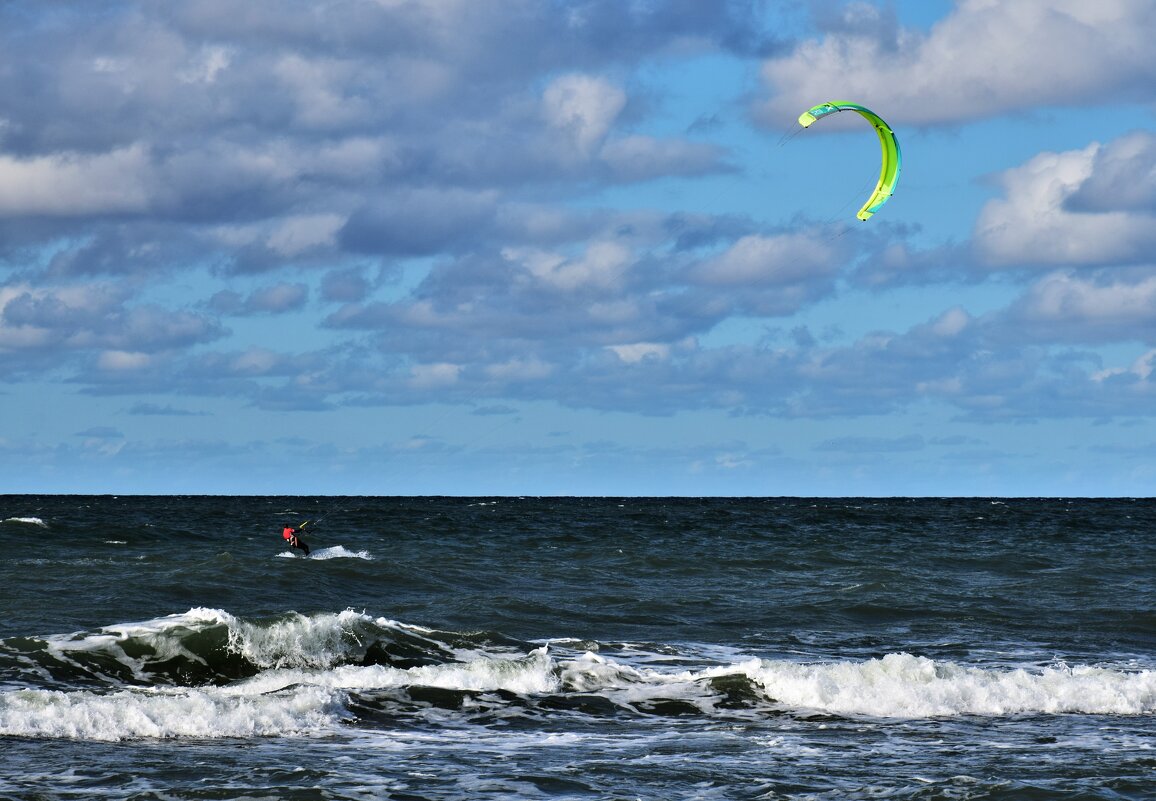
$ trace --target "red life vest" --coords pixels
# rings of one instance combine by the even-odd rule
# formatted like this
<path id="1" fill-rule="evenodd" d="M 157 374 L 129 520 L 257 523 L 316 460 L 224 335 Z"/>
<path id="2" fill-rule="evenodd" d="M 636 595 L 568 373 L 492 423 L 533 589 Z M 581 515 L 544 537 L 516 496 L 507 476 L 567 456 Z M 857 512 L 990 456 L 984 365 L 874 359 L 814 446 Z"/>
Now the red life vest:
<path id="1" fill-rule="evenodd" d="M 288 541 L 294 537 L 296 533 L 294 528 L 290 527 L 285 527 L 283 530 L 283 538 Z"/>

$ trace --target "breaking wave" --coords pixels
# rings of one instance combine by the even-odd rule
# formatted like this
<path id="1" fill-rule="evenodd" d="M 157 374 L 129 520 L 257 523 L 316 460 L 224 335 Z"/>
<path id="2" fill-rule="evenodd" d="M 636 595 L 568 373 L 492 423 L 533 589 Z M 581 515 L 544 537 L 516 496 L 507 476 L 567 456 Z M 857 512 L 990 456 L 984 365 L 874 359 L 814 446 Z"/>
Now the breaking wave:
<path id="1" fill-rule="evenodd" d="M 265 619 L 242 619 L 220 609 L 196 608 L 181 614 L 68 635 L 0 640 L 0 735 L 101 740 L 189 737 L 214 738 L 324 734 L 347 724 L 390 727 L 449 713 L 482 722 L 510 716 L 701 716 L 723 719 L 771 715 L 814 715 L 885 718 L 1077 714 L 1096 715 L 1142 715 L 1156 713 L 1156 671 L 1116 666 L 1055 665 L 1014 668 L 965 665 L 901 653 L 866 660 L 808 663 L 719 654 L 691 645 L 654 647 L 566 640 L 523 642 L 492 632 L 445 632 L 352 611 L 309 615 L 290 613 Z"/>
<path id="2" fill-rule="evenodd" d="M 38 517 L 9 517 L 0 522 L 5 524 L 26 525 L 44 528 L 48 528 L 48 524 L 42 519 Z"/>

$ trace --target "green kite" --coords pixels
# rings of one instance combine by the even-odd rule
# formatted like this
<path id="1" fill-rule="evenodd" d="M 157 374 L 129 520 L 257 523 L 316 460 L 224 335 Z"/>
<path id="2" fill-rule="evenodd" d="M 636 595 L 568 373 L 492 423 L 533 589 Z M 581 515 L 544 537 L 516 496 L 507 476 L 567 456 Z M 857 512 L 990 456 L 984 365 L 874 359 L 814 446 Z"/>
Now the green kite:
<path id="1" fill-rule="evenodd" d="M 808 127 L 818 119 L 833 113 L 849 110 L 857 112 L 871 123 L 879 137 L 882 150 L 882 165 L 878 182 L 873 192 L 856 216 L 860 220 L 867 220 L 884 205 L 893 193 L 898 180 L 901 166 L 901 152 L 895 134 L 886 122 L 868 108 L 857 104 L 843 101 L 833 101 L 814 106 L 799 116 L 798 121 L 804 128 Z"/>

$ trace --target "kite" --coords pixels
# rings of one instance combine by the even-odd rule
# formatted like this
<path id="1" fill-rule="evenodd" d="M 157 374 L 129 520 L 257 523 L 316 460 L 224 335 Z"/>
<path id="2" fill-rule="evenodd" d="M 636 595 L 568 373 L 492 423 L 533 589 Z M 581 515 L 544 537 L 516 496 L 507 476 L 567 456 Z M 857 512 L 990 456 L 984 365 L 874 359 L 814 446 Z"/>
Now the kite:
<path id="1" fill-rule="evenodd" d="M 798 122 L 805 128 L 824 116 L 843 111 L 855 111 L 871 123 L 879 137 L 882 150 L 882 165 L 878 182 L 873 192 L 856 216 L 860 220 L 867 220 L 886 203 L 892 194 L 898 181 L 901 164 L 901 153 L 895 134 L 885 121 L 869 109 L 860 105 L 843 101 L 833 101 L 814 106 L 799 116 Z"/>

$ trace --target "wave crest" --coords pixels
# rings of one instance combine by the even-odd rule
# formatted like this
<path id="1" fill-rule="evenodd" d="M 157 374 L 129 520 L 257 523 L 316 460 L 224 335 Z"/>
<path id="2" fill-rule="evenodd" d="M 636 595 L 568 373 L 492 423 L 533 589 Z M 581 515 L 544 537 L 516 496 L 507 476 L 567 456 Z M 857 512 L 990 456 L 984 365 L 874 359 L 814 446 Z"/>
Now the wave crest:
<path id="1" fill-rule="evenodd" d="M 1038 714 L 1145 715 L 1156 712 L 1156 671 L 1103 666 L 981 667 L 899 653 L 866 660 L 809 663 L 716 653 L 705 647 L 616 645 L 579 640 L 526 643 L 487 632 L 443 632 L 350 610 L 310 615 L 289 613 L 270 618 L 241 619 L 219 609 L 195 608 L 186 613 L 65 636 L 0 640 L 0 668 L 30 688 L 0 692 L 0 735 L 107 740 L 178 737 L 238 737 L 327 732 L 344 719 L 393 726 L 400 720 L 451 709 L 469 722 L 516 716 L 592 715 L 703 716 L 718 720 L 818 713 L 843 717 L 912 718 Z"/>
<path id="2" fill-rule="evenodd" d="M 791 708 L 807 708 L 835 714 L 901 718 L 922 718 L 965 715 L 1000 716 L 1015 714 L 1066 714 L 1140 715 L 1156 712 L 1156 671 L 1126 671 L 1103 667 L 1057 665 L 1034 671 L 1022 668 L 997 670 L 938 661 L 908 654 L 891 654 L 862 662 L 826 664 L 802 664 L 779 661 L 764 661 L 746 665 L 745 672 L 771 696 Z"/>

